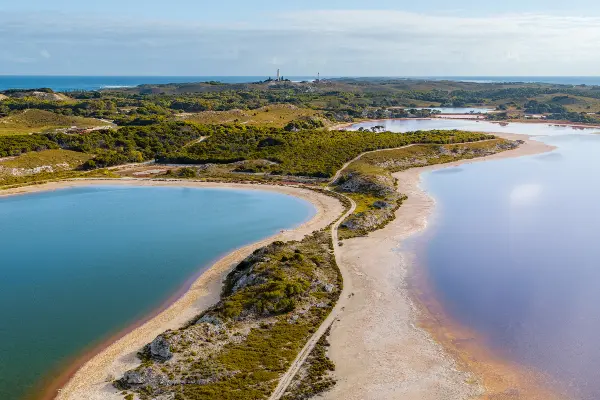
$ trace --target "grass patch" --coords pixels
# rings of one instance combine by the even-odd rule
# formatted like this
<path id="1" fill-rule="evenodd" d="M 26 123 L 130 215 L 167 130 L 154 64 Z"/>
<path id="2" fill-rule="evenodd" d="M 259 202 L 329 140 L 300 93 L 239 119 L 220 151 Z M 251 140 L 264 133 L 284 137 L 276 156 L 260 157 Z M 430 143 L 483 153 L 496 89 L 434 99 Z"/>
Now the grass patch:
<path id="1" fill-rule="evenodd" d="M 132 383 L 125 377 L 116 382 L 116 386 L 134 392 L 143 400 L 160 396 L 171 396 L 176 399 L 251 400 L 267 398 L 276 386 L 281 375 L 287 370 L 302 347 L 330 312 L 338 298 L 342 286 L 341 277 L 333 255 L 330 231 L 318 231 L 301 241 L 277 242 L 257 250 L 237 266 L 226 278 L 220 302 L 184 327 L 176 331 L 167 331 L 162 335 L 169 343 L 173 356 L 169 361 L 159 363 L 148 360 L 134 371 L 143 378 Z"/>
<path id="2" fill-rule="evenodd" d="M 15 168 L 30 169 L 43 166 L 61 166 L 65 169 L 73 169 L 82 164 L 94 156 L 84 153 L 60 149 L 52 150 L 45 150 L 37 152 L 30 152 L 17 157 L 11 158 L 0 162 L 0 167 L 9 168 Z"/>
<path id="3" fill-rule="evenodd" d="M 105 179 L 119 178 L 119 176 L 105 169 L 96 170 L 87 172 L 77 171 L 62 171 L 50 173 L 44 172 L 35 175 L 23 176 L 0 176 L 0 190 L 15 188 L 29 185 L 40 184 L 57 181 L 79 178 L 107 178 Z"/>
<path id="4" fill-rule="evenodd" d="M 344 239 L 365 235 L 371 232 L 382 228 L 394 219 L 396 211 L 407 197 L 396 192 L 396 179 L 390 174 L 414 167 L 446 163 L 459 160 L 485 156 L 517 147 L 517 143 L 502 139 L 494 139 L 477 142 L 458 144 L 434 145 L 416 145 L 400 149 L 384 150 L 367 154 L 348 166 L 337 183 L 336 190 L 343 192 L 357 203 L 357 210 L 345 220 L 340 227 L 339 238 Z"/>
<path id="5" fill-rule="evenodd" d="M 291 105 L 277 104 L 267 106 L 252 110 L 205 111 L 196 113 L 189 113 L 178 116 L 188 121 L 204 124 L 239 124 L 243 125 L 282 128 L 292 121 L 308 117 L 320 117 L 320 112 L 306 108 L 301 108 Z"/>
<path id="6" fill-rule="evenodd" d="M 74 126 L 81 128 L 88 128 L 100 126 L 109 126 L 106 122 L 97 119 L 89 118 L 67 116 L 47 111 L 35 109 L 31 109 L 6 117 L 0 119 L 0 135 L 21 135 L 51 131 L 56 129 L 67 128 Z"/>
<path id="7" fill-rule="evenodd" d="M 335 369 L 335 364 L 331 361 L 327 355 L 327 350 L 329 346 L 328 337 L 331 329 L 329 329 L 319 340 L 298 373 L 294 378 L 289 387 L 282 397 L 283 400 L 303 400 L 308 399 L 325 392 L 335 385 L 335 380 L 331 374 Z"/>
<path id="8" fill-rule="evenodd" d="M 467 159 L 481 157 L 516 147 L 513 141 L 497 138 L 478 142 L 442 145 L 417 145 L 400 149 L 384 150 L 375 153 L 371 153 L 361 157 L 360 162 L 384 169 L 391 173 L 415 167 L 446 163 L 463 159 Z"/>
<path id="9" fill-rule="evenodd" d="M 486 134 L 457 131 L 423 131 L 400 134 L 388 132 L 376 133 L 372 132 L 305 130 L 297 132 L 288 132 L 281 129 L 233 126 L 231 127 L 220 127 L 204 141 L 190 146 L 179 152 L 169 154 L 159 158 L 160 162 L 198 164 L 219 163 L 223 164 L 246 160 L 269 160 L 273 164 L 267 167 L 268 172 L 279 175 L 295 175 L 326 178 L 332 176 L 346 162 L 366 151 L 398 147 L 416 143 L 432 143 L 441 144 L 476 141 L 494 137 Z"/>

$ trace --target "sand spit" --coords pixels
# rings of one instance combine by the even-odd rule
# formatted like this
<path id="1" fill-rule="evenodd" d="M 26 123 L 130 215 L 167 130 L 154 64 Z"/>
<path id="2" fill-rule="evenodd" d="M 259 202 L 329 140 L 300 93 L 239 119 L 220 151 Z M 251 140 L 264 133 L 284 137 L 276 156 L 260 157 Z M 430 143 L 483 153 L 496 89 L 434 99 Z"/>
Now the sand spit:
<path id="1" fill-rule="evenodd" d="M 277 240 L 300 240 L 306 235 L 327 226 L 341 215 L 344 208 L 336 199 L 310 190 L 287 186 L 244 184 L 225 184 L 188 181 L 160 181 L 126 179 L 122 180 L 72 180 L 25 187 L 3 191 L 0 196 L 4 196 L 94 185 L 108 185 L 215 188 L 272 191 L 298 197 L 311 202 L 318 211 L 310 221 L 293 230 L 285 231 L 275 236 L 236 250 L 222 258 L 193 282 L 187 291 L 164 310 L 147 321 L 109 342 L 103 349 L 98 349 L 80 360 L 77 370 L 67 371 L 60 381 L 53 384 L 46 392 L 45 398 L 80 400 L 92 400 L 123 399 L 117 390 L 112 387 L 111 381 L 139 364 L 136 354 L 142 347 L 167 329 L 177 329 L 188 321 L 219 300 L 222 281 L 229 270 L 256 249 Z"/>
<path id="2" fill-rule="evenodd" d="M 343 312 L 333 326 L 330 339 L 330 356 L 335 363 L 338 383 L 324 398 L 350 400 L 357 399 L 450 400 L 481 398 L 487 393 L 504 393 L 498 397 L 489 398 L 533 399 L 538 397 L 520 397 L 505 391 L 513 387 L 514 381 L 497 379 L 505 385 L 493 385 L 486 373 L 503 376 L 499 364 L 494 364 L 495 370 L 478 369 L 464 362 L 452 347 L 455 342 L 439 335 L 425 309 L 415 301 L 408 282 L 412 261 L 410 255 L 398 251 L 402 242 L 414 234 L 424 229 L 436 203 L 420 187 L 421 172 L 475 162 L 528 155 L 550 151 L 552 147 L 523 135 L 495 134 L 503 138 L 525 140 L 524 144 L 517 149 L 478 159 L 412 169 L 395 174 L 399 181 L 399 191 L 408 195 L 408 199 L 397 212 L 397 219 L 381 230 L 372 233 L 367 237 L 347 240 L 342 248 L 342 262 L 350 271 L 353 291 Z M 444 335 L 450 335 L 451 331 L 445 330 Z M 552 397 L 539 397 L 547 400 Z"/>
<path id="3" fill-rule="evenodd" d="M 525 140 L 524 144 L 517 149 L 485 158 L 414 169 L 396 174 L 399 179 L 399 191 L 410 196 L 397 213 L 397 219 L 385 228 L 366 237 L 346 240 L 340 250 L 342 268 L 348 271 L 345 275 L 352 292 L 344 302 L 344 308 L 332 328 L 330 355 L 336 365 L 337 385 L 323 397 L 327 399 L 345 399 L 460 400 L 481 397 L 485 392 L 482 382 L 489 392 L 500 390 L 503 385 L 492 385 L 487 372 L 501 374 L 500 367 L 493 371 L 475 368 L 483 363 L 469 363 L 454 349 L 450 328 L 436 324 L 423 306 L 415 301 L 408 284 L 412 260 L 410 255 L 397 251 L 402 242 L 425 227 L 436 202 L 419 188 L 420 174 L 425 171 L 487 160 L 522 156 L 550 151 L 552 147 L 523 135 L 495 134 L 503 138 Z M 135 353 L 164 330 L 177 328 L 218 300 L 222 280 L 230 268 L 255 249 L 272 241 L 298 239 L 315 230 L 326 226 L 340 215 L 343 209 L 337 200 L 308 190 L 282 186 L 204 183 L 185 181 L 128 180 L 75 180 L 14 189 L 2 192 L 0 196 L 98 184 L 113 185 L 211 187 L 242 189 L 272 190 L 300 197 L 312 202 L 319 211 L 311 221 L 296 229 L 238 250 L 224 257 L 195 281 L 187 292 L 164 311 L 106 347 L 83 365 L 64 386 L 56 398 L 62 400 L 71 399 L 98 400 L 122 398 L 109 382 L 139 364 Z M 56 393 L 57 385 L 49 398 Z"/>

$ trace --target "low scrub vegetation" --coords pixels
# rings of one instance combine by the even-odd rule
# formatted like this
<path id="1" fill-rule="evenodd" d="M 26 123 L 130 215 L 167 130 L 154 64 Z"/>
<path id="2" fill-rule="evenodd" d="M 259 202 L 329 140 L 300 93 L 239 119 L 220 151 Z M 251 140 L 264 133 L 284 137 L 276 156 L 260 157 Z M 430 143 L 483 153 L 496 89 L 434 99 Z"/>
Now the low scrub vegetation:
<path id="1" fill-rule="evenodd" d="M 11 135 L 37 133 L 51 131 L 62 128 L 70 128 L 74 126 L 81 128 L 89 128 L 101 126 L 109 126 L 110 124 L 96 119 L 62 115 L 47 111 L 33 109 L 29 109 L 0 119 L 0 135 Z"/>
<path id="2" fill-rule="evenodd" d="M 297 132 L 289 132 L 280 129 L 256 128 L 233 126 L 217 130 L 205 140 L 187 147 L 182 151 L 170 154 L 159 158 L 160 162 L 194 164 L 219 163 L 230 163 L 246 160 L 267 160 L 273 163 L 265 169 L 272 174 L 306 176 L 326 178 L 332 176 L 346 162 L 366 151 L 404 146 L 415 143 L 429 143 L 442 144 L 477 141 L 494 137 L 486 134 L 457 131 L 423 131 L 400 134 L 388 132 L 365 132 L 343 131 L 305 130 Z"/>
<path id="3" fill-rule="evenodd" d="M 84 153 L 59 149 L 55 150 L 45 150 L 37 152 L 30 152 L 17 157 L 6 159 L 0 162 L 0 168 L 33 169 L 46 166 L 54 167 L 58 167 L 66 169 L 74 169 L 93 157 L 94 156 Z"/>
<path id="4" fill-rule="evenodd" d="M 237 124 L 251 126 L 257 126 L 281 128 L 285 127 L 294 121 L 315 119 L 319 115 L 318 111 L 305 108 L 300 108 L 290 104 L 273 104 L 273 105 L 247 110 L 240 109 L 224 111 L 204 111 L 196 113 L 188 113 L 179 115 L 179 117 L 188 121 L 203 124 Z M 325 125 L 321 122 L 321 127 Z"/>
<path id="5" fill-rule="evenodd" d="M 82 166 L 86 169 L 101 168 L 131 162 L 139 162 L 153 159 L 169 152 L 179 150 L 191 142 L 200 138 L 212 130 L 211 128 L 205 128 L 192 124 L 181 122 L 171 122 L 152 126 L 124 127 L 118 130 L 110 129 L 93 131 L 83 134 L 73 135 L 62 133 L 52 133 L 21 136 L 8 136 L 0 137 L 0 157 L 18 156 L 28 152 L 52 149 L 64 149 L 93 155 L 95 157 Z"/>
<path id="6" fill-rule="evenodd" d="M 520 143 L 501 139 L 493 139 L 478 142 L 458 144 L 436 145 L 418 145 L 397 149 L 387 150 L 366 154 L 346 168 L 340 178 L 336 183 L 336 189 L 352 198 L 357 204 L 357 210 L 342 223 L 339 237 L 345 239 L 365 235 L 371 232 L 382 228 L 395 218 L 395 213 L 406 197 L 396 191 L 397 179 L 391 174 L 410 168 L 438 164 L 484 156 L 515 148 Z"/>
<path id="7" fill-rule="evenodd" d="M 133 392 L 142 399 L 169 396 L 176 399 L 251 400 L 267 398 L 309 337 L 329 314 L 341 291 L 342 282 L 332 251 L 330 231 L 319 231 L 301 241 L 289 242 L 277 242 L 256 251 L 241 263 L 227 276 L 221 297 L 221 301 L 184 327 L 176 331 L 167 331 L 141 351 L 142 365 L 136 369 L 128 372 L 114 384 L 119 388 Z M 169 350 L 156 355 L 157 343 Z"/>
<path id="8" fill-rule="evenodd" d="M 329 332 L 329 328 L 317 343 L 314 348 L 282 397 L 283 400 L 306 400 L 325 392 L 335 385 L 336 382 L 332 374 L 335 370 L 335 364 L 331 361 L 327 355 L 327 351 L 330 344 L 328 340 Z"/>

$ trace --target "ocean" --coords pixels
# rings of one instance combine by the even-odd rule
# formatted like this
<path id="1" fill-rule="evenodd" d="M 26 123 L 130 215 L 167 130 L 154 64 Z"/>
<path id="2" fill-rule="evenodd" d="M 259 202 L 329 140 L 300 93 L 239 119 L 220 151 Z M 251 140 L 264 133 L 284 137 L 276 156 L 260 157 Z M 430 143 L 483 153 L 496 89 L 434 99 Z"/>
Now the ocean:
<path id="1" fill-rule="evenodd" d="M 249 83 L 268 79 L 270 76 L 40 76 L 34 76 L 0 75 L 0 90 L 17 89 L 51 88 L 56 91 L 77 91 L 81 90 L 88 91 L 112 88 L 133 87 L 144 84 L 158 84 L 218 81 L 225 83 Z M 439 77 L 390 77 L 390 78 L 413 79 L 446 80 L 483 83 L 504 82 L 538 82 L 571 85 L 600 85 L 600 77 L 579 77 L 567 76 L 561 77 L 537 76 L 507 76 L 501 77 L 479 76 L 455 76 Z M 293 81 L 310 81 L 317 78 L 314 76 L 284 76 Z M 334 76 L 327 76 L 322 79 L 339 78 Z"/>
<path id="2" fill-rule="evenodd" d="M 60 92 L 77 91 L 89 91 L 114 88 L 135 87 L 144 84 L 194 83 L 198 82 L 217 81 L 225 83 L 248 83 L 266 80 L 270 76 L 24 76 L 0 75 L 0 90 L 15 89 L 24 89 L 47 88 Z M 290 77 L 284 76 L 284 78 L 296 81 L 313 80 L 317 77 L 311 76 L 298 76 Z"/>

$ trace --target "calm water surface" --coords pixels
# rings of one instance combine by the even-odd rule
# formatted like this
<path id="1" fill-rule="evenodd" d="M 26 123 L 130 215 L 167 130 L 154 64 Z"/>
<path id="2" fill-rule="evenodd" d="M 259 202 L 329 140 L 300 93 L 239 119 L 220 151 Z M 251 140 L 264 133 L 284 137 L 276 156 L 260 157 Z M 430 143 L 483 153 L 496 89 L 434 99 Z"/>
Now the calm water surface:
<path id="1" fill-rule="evenodd" d="M 217 81 L 225 83 L 248 83 L 262 81 L 269 78 L 268 76 L 38 76 L 30 75 L 26 76 L 10 75 L 0 75 L 0 90 L 15 89 L 25 89 L 50 88 L 56 91 L 79 91 L 83 90 L 87 91 L 105 89 L 129 87 L 133 87 L 145 84 L 150 84 L 191 83 L 198 82 Z M 286 77 L 293 81 L 314 80 L 315 76 L 310 76 L 304 77 L 300 76 Z"/>
<path id="2" fill-rule="evenodd" d="M 18 399 L 42 378 L 66 361 L 83 350 L 152 311 L 166 300 L 189 279 L 223 254 L 304 222 L 315 213 L 311 204 L 293 197 L 270 192 L 208 189 L 94 186 L 4 198 L 0 198 L 0 244 L 2 251 L 0 277 L 0 400 Z"/>
<path id="3" fill-rule="evenodd" d="M 483 108 L 461 107 L 424 107 L 422 108 L 415 108 L 418 110 L 425 110 L 423 109 L 438 111 L 442 114 L 463 114 L 476 113 L 474 114 L 481 113 L 488 113 L 495 109 Z"/>
<path id="4" fill-rule="evenodd" d="M 455 320 L 479 332 L 487 345 L 499 354 L 550 376 L 551 380 L 570 393 L 570 399 L 600 400 L 600 233 L 600 158 L 600 136 L 595 129 L 583 130 L 539 124 L 510 124 L 506 127 L 480 121 L 389 121 L 386 127 L 401 132 L 418 129 L 458 129 L 522 133 L 541 136 L 536 139 L 557 147 L 555 151 L 539 155 L 471 164 L 424 174 L 424 187 L 437 201 L 436 214 L 428 232 L 415 239 L 421 263 L 427 270 L 431 285 L 445 311 Z"/>
<path id="5" fill-rule="evenodd" d="M 376 126 L 384 126 L 386 130 L 394 132 L 406 132 L 422 130 L 452 130 L 454 129 L 468 131 L 484 132 L 513 133 L 530 135 L 534 136 L 538 135 L 542 136 L 600 132 L 600 129 L 594 128 L 584 128 L 538 123 L 497 123 L 485 121 L 459 120 L 437 119 L 410 119 L 406 120 L 390 120 L 372 121 L 353 125 L 350 129 L 369 128 Z"/>
<path id="6" fill-rule="evenodd" d="M 28 75 L 24 76 L 14 75 L 0 75 L 0 90 L 13 89 L 50 88 L 56 91 L 93 90 L 115 87 L 130 87 L 145 84 L 159 84 L 216 81 L 227 83 L 243 83 L 254 82 L 267 79 L 269 75 L 259 76 L 42 76 Z M 600 85 L 600 77 L 527 77 L 523 76 L 503 77 L 413 77 L 409 79 L 447 80 L 486 83 L 517 82 L 540 82 L 573 85 L 585 84 L 590 85 Z M 314 80 L 316 76 L 284 76 L 293 81 Z M 407 78 L 405 77 L 388 77 L 392 78 Z M 321 76 L 321 78 L 335 78 Z"/>

